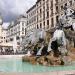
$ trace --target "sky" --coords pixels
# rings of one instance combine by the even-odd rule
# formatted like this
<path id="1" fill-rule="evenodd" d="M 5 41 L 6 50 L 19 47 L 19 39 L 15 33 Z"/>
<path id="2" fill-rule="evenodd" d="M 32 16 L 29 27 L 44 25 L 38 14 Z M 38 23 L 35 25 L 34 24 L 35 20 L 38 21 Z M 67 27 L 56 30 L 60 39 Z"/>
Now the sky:
<path id="1" fill-rule="evenodd" d="M 22 14 L 25 14 L 25 10 L 26 11 L 32 6 L 35 4 L 36 0 L 0 0 L 0 12 L 3 18 L 4 23 L 5 22 L 9 22 L 13 20 L 18 16 Z"/>

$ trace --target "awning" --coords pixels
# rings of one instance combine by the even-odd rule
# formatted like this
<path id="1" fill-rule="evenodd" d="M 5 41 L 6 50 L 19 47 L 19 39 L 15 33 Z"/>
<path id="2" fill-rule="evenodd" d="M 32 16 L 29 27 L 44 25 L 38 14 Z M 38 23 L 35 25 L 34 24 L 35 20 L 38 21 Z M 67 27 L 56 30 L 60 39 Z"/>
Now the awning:
<path id="1" fill-rule="evenodd" d="M 14 46 L 10 43 L 0 43 L 0 46 L 3 47 L 12 47 Z"/>

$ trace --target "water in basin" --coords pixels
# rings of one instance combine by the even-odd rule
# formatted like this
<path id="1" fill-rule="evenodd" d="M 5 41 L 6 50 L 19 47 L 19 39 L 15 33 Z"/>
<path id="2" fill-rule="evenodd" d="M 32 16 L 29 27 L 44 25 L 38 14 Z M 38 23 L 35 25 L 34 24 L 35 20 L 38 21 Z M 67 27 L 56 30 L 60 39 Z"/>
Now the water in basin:
<path id="1" fill-rule="evenodd" d="M 28 73 L 32 72 L 30 73 L 35 72 L 47 72 L 52 71 L 65 70 L 63 71 L 68 70 L 75 70 L 75 66 L 74 65 L 72 66 L 64 66 L 54 67 L 50 67 L 38 65 L 33 65 L 26 62 L 22 62 L 22 61 L 23 60 L 14 58 L 12 58 L 14 59 L 10 58 L 6 59 L 8 58 L 2 59 L 0 57 L 0 71 L 3 72 L 30 72 Z"/>

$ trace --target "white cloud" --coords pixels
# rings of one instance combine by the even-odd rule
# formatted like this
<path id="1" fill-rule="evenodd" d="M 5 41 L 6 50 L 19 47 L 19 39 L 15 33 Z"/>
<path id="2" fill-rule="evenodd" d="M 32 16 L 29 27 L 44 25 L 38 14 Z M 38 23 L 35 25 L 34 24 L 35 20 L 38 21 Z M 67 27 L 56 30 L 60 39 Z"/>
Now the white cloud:
<path id="1" fill-rule="evenodd" d="M 2 13 L 2 17 L 3 16 L 5 21 L 8 21 L 13 19 L 14 17 L 15 19 L 15 16 L 22 14 L 26 11 L 28 10 L 26 9 L 29 9 L 34 3 L 35 5 L 36 0 L 0 0 L 0 12 Z"/>
<path id="2" fill-rule="evenodd" d="M 4 22 L 2 26 L 4 29 L 8 29 L 6 28 L 8 27 L 10 23 L 6 22 L 5 23 Z"/>

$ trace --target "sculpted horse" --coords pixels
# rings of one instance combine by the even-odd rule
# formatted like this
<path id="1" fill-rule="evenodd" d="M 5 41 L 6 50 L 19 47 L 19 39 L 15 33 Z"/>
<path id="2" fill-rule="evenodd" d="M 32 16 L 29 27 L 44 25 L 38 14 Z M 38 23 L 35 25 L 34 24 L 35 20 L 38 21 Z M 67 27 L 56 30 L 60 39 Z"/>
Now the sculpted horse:
<path id="1" fill-rule="evenodd" d="M 48 52 L 53 51 L 55 56 L 56 56 L 56 54 L 60 51 L 62 53 L 63 53 L 67 52 L 66 47 L 66 39 L 64 31 L 62 29 L 58 28 L 58 30 L 57 28 L 53 35 L 52 40 L 51 38 L 49 44 L 48 48 Z M 63 48 L 65 49 L 62 49 Z"/>
<path id="2" fill-rule="evenodd" d="M 65 34 L 66 37 L 69 41 L 70 43 L 73 39 L 74 46 L 75 48 L 75 11 L 73 9 L 67 8 L 64 10 L 64 14 L 63 15 L 59 17 L 59 20 L 61 24 L 60 25 L 67 31 L 64 31 L 66 35 Z"/>
<path id="3" fill-rule="evenodd" d="M 70 29 L 75 31 L 75 11 L 69 8 L 68 8 L 63 12 L 65 12 L 61 17 L 60 15 L 59 20 L 61 24 L 61 26 L 62 24 L 64 28 L 69 29 L 70 27 Z"/>

